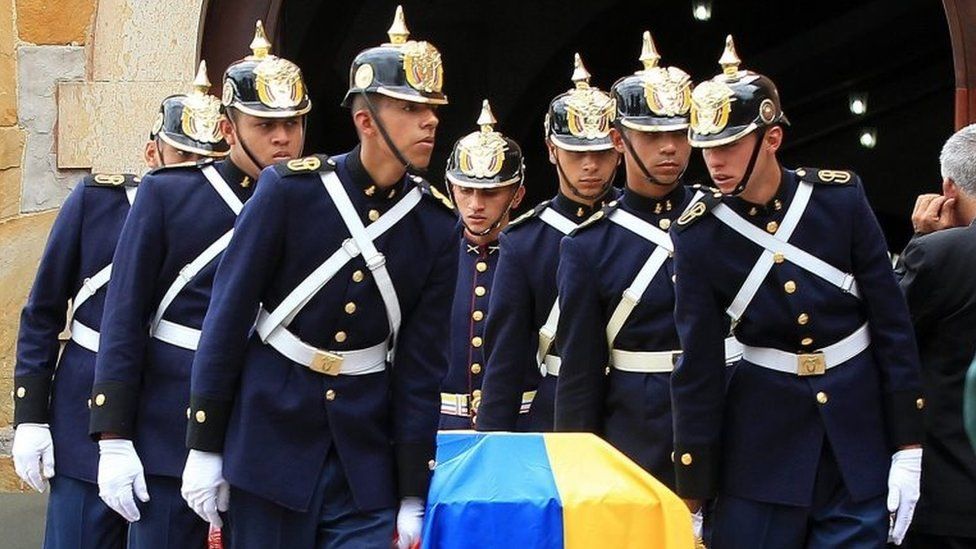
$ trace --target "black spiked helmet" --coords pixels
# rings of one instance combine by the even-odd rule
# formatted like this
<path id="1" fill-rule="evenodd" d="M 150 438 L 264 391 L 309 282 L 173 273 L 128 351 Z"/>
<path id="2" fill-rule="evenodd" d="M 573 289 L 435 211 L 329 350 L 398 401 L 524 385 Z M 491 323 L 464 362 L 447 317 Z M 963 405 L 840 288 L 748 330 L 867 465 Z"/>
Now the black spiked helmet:
<path id="1" fill-rule="evenodd" d="M 201 61 L 193 86 L 193 91 L 187 95 L 172 95 L 163 100 L 149 136 L 151 140 L 159 139 L 173 147 L 186 152 L 211 157 L 222 157 L 228 155 L 229 147 L 219 130 L 219 121 L 221 117 L 220 102 L 217 98 L 207 93 L 211 85 L 207 75 L 205 61 Z"/>
<path id="2" fill-rule="evenodd" d="M 223 81 L 222 102 L 224 109 L 236 109 L 246 114 L 262 118 L 286 118 L 304 115 L 311 110 L 311 103 L 300 68 L 290 61 L 270 54 L 271 45 L 265 34 L 262 22 L 257 21 L 255 35 L 250 45 L 253 54 L 230 65 L 225 72 Z"/>
<path id="3" fill-rule="evenodd" d="M 608 150 L 613 148 L 610 132 L 616 113 L 615 101 L 604 92 L 589 85 L 590 76 L 577 52 L 574 59 L 575 67 L 572 77 L 575 87 L 553 99 L 545 119 L 545 127 L 546 137 L 556 146 L 567 151 L 585 151 Z"/>
<path id="4" fill-rule="evenodd" d="M 612 94 L 616 102 L 618 123 L 626 128 L 644 132 L 655 132 L 685 130 L 688 126 L 688 117 L 691 104 L 692 84 L 690 76 L 684 71 L 676 67 L 658 67 L 660 57 L 649 32 L 644 31 L 642 49 L 639 59 L 644 65 L 643 69 L 629 76 L 620 79 L 612 86 Z"/>
<path id="5" fill-rule="evenodd" d="M 450 183 L 463 187 L 487 189 L 522 183 L 524 175 L 524 167 L 521 149 L 515 141 L 494 130 L 494 126 L 497 122 L 491 110 L 488 100 L 485 98 L 477 124 L 480 129 L 463 137 L 456 142 L 447 163 L 446 178 Z"/>

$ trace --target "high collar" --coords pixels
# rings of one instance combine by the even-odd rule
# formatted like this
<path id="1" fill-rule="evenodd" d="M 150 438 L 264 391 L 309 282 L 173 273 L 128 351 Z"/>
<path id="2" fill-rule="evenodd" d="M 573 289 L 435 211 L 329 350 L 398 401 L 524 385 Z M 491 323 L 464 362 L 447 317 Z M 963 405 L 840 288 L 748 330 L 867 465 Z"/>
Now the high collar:
<path id="1" fill-rule="evenodd" d="M 745 200 L 739 197 L 731 197 L 726 200 L 727 205 L 744 217 L 751 218 L 762 218 L 782 216 L 793 198 L 796 186 L 795 176 L 792 171 L 781 168 L 781 175 L 779 185 L 773 197 L 764 204 L 756 204 Z"/>
<path id="2" fill-rule="evenodd" d="M 240 188 L 249 189 L 253 187 L 255 182 L 254 179 L 249 176 L 228 157 L 223 160 L 215 164 L 216 169 L 223 179 L 235 190 Z"/>
<path id="3" fill-rule="evenodd" d="M 571 220 L 578 223 L 587 219 L 595 212 L 599 210 L 609 202 L 615 199 L 620 192 L 612 186 L 606 194 L 590 206 L 572 199 L 560 192 L 551 200 L 550 204 L 555 210 Z"/>
<path id="4" fill-rule="evenodd" d="M 394 199 L 402 189 L 404 183 L 403 179 L 387 189 L 383 190 L 376 184 L 363 165 L 361 158 L 361 146 L 358 145 L 346 155 L 346 167 L 355 185 L 363 190 L 364 194 L 371 199 L 384 200 Z"/>
<path id="5" fill-rule="evenodd" d="M 688 190 L 683 184 L 679 184 L 674 189 L 664 196 L 655 198 L 643 196 L 629 188 L 625 188 L 619 201 L 628 209 L 638 214 L 644 214 L 650 216 L 658 216 L 662 215 L 670 217 L 681 209 L 686 199 Z"/>
<path id="6" fill-rule="evenodd" d="M 486 257 L 498 252 L 499 248 L 499 242 L 496 240 L 486 244 L 480 245 L 474 244 L 465 238 L 463 240 L 464 248 L 467 254 L 482 257 Z"/>

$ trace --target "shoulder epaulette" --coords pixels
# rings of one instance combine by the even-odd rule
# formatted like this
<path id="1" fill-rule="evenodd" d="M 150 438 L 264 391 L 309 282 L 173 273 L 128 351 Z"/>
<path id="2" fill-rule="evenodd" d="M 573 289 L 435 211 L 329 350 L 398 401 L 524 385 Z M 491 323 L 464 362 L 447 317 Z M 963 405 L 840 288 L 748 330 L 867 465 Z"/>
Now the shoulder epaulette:
<path id="1" fill-rule="evenodd" d="M 325 154 L 318 154 L 281 162 L 274 164 L 274 169 L 279 176 L 284 177 L 292 175 L 308 174 L 314 172 L 333 171 L 335 167 L 335 162 Z"/>
<path id="2" fill-rule="evenodd" d="M 132 187 L 138 185 L 140 178 L 132 174 L 91 174 L 85 178 L 84 183 L 86 186 L 97 187 Z"/>
<path id="3" fill-rule="evenodd" d="M 443 193 L 435 186 L 421 176 L 413 175 L 409 175 L 410 179 L 422 190 L 424 194 L 432 198 L 445 207 L 453 212 L 455 211 L 455 206 L 451 199 Z"/>
<path id="4" fill-rule="evenodd" d="M 549 206 L 550 202 L 549 200 L 545 200 L 534 207 L 508 223 L 506 230 L 522 223 L 530 219 L 538 216 L 543 210 Z"/>
<path id="5" fill-rule="evenodd" d="M 805 168 L 798 168 L 795 172 L 799 178 L 810 183 L 828 185 L 844 185 L 852 183 L 857 178 L 853 171 L 845 170 L 820 169 L 807 167 Z"/>
<path id="6" fill-rule="evenodd" d="M 614 210 L 618 208 L 619 204 L 618 200 L 613 200 L 604 206 L 599 210 L 590 215 L 587 219 L 578 225 L 576 229 L 571 232 L 569 236 L 574 236 L 586 228 L 591 227 L 597 224 L 602 220 L 606 219 Z"/>
<path id="7" fill-rule="evenodd" d="M 672 231 L 681 232 L 701 218 L 715 206 L 721 202 L 723 195 L 720 191 L 715 190 L 706 194 L 687 208 L 677 220 L 675 224 L 671 228 Z"/>

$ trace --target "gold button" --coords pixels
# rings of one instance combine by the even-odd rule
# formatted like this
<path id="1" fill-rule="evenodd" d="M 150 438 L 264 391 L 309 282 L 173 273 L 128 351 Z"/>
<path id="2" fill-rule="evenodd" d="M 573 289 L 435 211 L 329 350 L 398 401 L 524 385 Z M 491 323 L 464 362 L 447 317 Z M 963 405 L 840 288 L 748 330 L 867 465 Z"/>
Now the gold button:
<path id="1" fill-rule="evenodd" d="M 713 195 L 714 198 L 720 198 L 723 196 L 721 192 L 714 192 Z"/>
<path id="2" fill-rule="evenodd" d="M 795 282 L 791 280 L 787 281 L 784 285 L 784 289 L 786 293 L 791 294 L 795 292 L 797 287 Z"/>
<path id="3" fill-rule="evenodd" d="M 471 339 L 471 342 L 472 346 L 476 347 L 481 347 L 483 343 L 482 337 L 476 336 Z"/>
<path id="4" fill-rule="evenodd" d="M 480 262 L 477 262 L 475 267 L 478 272 L 485 272 L 488 268 L 488 267 L 487 263 L 483 261 L 478 261 Z"/>
<path id="5" fill-rule="evenodd" d="M 686 466 L 690 466 L 692 464 L 693 460 L 692 455 L 689 453 L 685 453 L 681 455 L 681 463 Z"/>
<path id="6" fill-rule="evenodd" d="M 481 373 L 482 369 L 481 365 L 478 363 L 473 363 L 470 368 L 471 372 L 471 373 L 476 375 L 480 373 Z"/>
<path id="7" fill-rule="evenodd" d="M 428 466 L 429 470 L 433 471 L 435 469 L 436 465 L 436 461 L 432 459 L 428 461 Z"/>
<path id="8" fill-rule="evenodd" d="M 805 346 L 809 346 L 813 344 L 813 339 L 809 337 L 806 337 L 801 340 L 801 345 Z"/>
<path id="9" fill-rule="evenodd" d="M 671 220 L 666 218 L 659 220 L 658 225 L 659 223 L 659 227 L 663 230 L 668 230 L 671 225 Z"/>
<path id="10" fill-rule="evenodd" d="M 479 297 L 480 297 L 484 296 L 487 292 L 486 288 L 482 286 L 477 286 L 474 291 L 475 295 Z"/>
<path id="11" fill-rule="evenodd" d="M 472 319 L 475 321 L 480 321 L 484 318 L 484 314 L 483 311 L 479 310 L 475 310 L 472 314 Z"/>
<path id="12" fill-rule="evenodd" d="M 336 392 L 332 389 L 328 389 L 326 392 L 325 396 L 328 401 L 331 401 L 335 400 L 336 396 Z"/>
<path id="13" fill-rule="evenodd" d="M 106 396 L 103 394 L 97 394 L 94 401 L 96 406 L 103 406 L 106 400 Z"/>
<path id="14" fill-rule="evenodd" d="M 351 279 L 355 282 L 362 282 L 364 279 L 364 273 L 360 270 L 356 270 L 353 274 Z"/>
<path id="15" fill-rule="evenodd" d="M 816 394 L 816 399 L 819 404 L 826 404 L 828 401 L 828 395 L 824 392 L 821 391 Z"/>
<path id="16" fill-rule="evenodd" d="M 773 257 L 775 263 L 779 264 L 784 262 L 783 261 L 785 260 L 785 256 L 782 253 L 776 252 Z"/>
<path id="17" fill-rule="evenodd" d="M 806 174 L 805 170 L 801 168 L 802 169 L 797 169 L 795 173 L 796 173 L 797 176 L 804 177 Z"/>
<path id="18" fill-rule="evenodd" d="M 352 314 L 356 311 L 357 305 L 353 302 L 349 302 L 345 304 L 344 309 L 347 314 Z"/>
<path id="19" fill-rule="evenodd" d="M 16 393 L 16 394 L 18 398 L 24 398 L 26 394 L 26 388 L 22 386 L 17 388 Z"/>
<path id="20" fill-rule="evenodd" d="M 775 233 L 778 229 L 779 225 L 776 221 L 770 221 L 766 226 L 766 228 L 767 232 L 771 233 Z"/>
<path id="21" fill-rule="evenodd" d="M 380 213 L 378 210 L 372 209 L 368 211 L 368 219 L 371 221 L 375 221 L 380 218 Z"/>
<path id="22" fill-rule="evenodd" d="M 918 398 L 916 401 L 916 408 L 920 410 L 924 408 L 925 403 L 923 398 Z"/>
<path id="23" fill-rule="evenodd" d="M 195 415 L 195 418 L 197 422 L 203 424 L 206 420 L 206 414 L 204 410 L 198 410 Z"/>
<path id="24" fill-rule="evenodd" d="M 472 392 L 472 397 L 475 399 L 480 399 L 482 395 L 482 391 L 478 389 L 477 389 Z"/>
<path id="25" fill-rule="evenodd" d="M 797 318 L 797 323 L 800 325 L 806 325 L 809 321 L 809 315 L 805 313 L 801 313 Z"/>
<path id="26" fill-rule="evenodd" d="M 347 334 L 343 331 L 338 331 L 334 336 L 335 341 L 341 343 L 347 340 Z"/>

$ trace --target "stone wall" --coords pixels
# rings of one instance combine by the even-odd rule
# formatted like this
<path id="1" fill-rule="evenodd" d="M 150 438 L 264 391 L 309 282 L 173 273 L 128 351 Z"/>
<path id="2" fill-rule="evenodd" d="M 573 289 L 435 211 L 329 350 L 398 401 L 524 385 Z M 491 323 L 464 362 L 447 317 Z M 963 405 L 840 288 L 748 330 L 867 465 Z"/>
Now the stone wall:
<path id="1" fill-rule="evenodd" d="M 143 173 L 142 148 L 161 98 L 188 90 L 195 70 L 199 29 L 205 0 L 171 0 L 165 3 L 131 0 L 0 0 L 0 251 L 0 455 L 9 455 L 12 413 L 11 390 L 19 316 L 58 206 L 77 181 L 90 171 Z M 0 459 L 0 492 L 19 487 L 9 459 Z"/>

